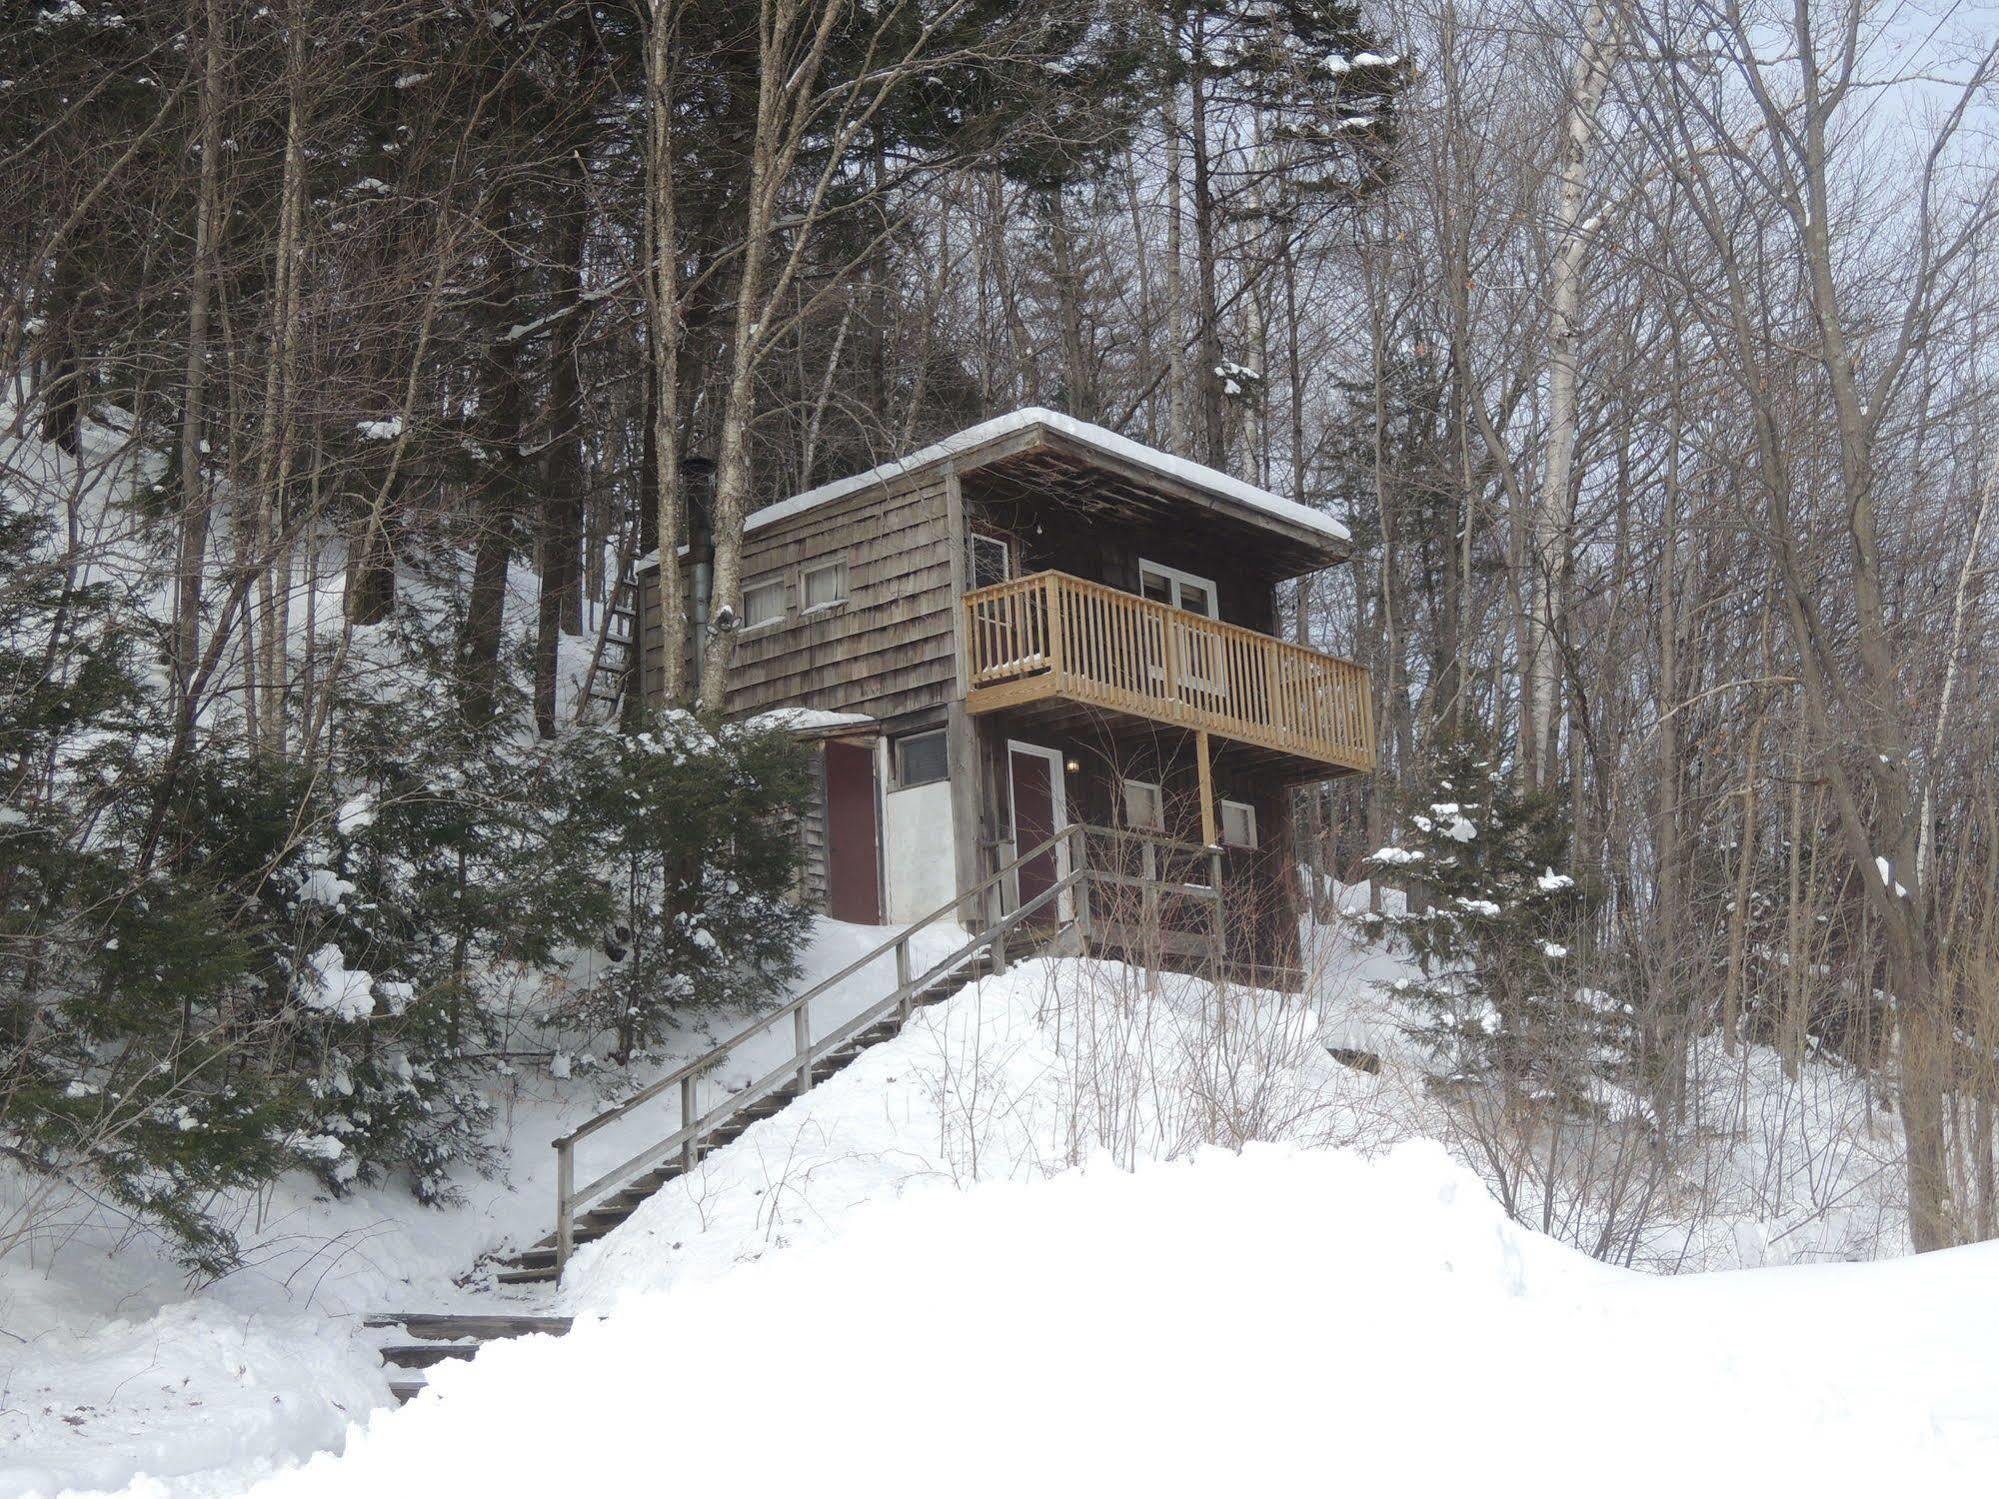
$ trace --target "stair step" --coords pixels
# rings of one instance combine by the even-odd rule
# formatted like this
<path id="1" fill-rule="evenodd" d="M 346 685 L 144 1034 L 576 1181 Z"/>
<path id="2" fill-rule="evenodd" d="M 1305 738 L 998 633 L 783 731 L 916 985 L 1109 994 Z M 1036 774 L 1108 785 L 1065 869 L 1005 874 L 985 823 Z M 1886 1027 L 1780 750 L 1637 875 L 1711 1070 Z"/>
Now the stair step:
<path id="1" fill-rule="evenodd" d="M 417 1397 L 426 1387 L 425 1381 L 391 1381 L 389 1387 L 392 1394 L 399 1403 L 406 1404 Z"/>
<path id="2" fill-rule="evenodd" d="M 495 1313 L 458 1314 L 450 1313 L 379 1313 L 366 1316 L 362 1325 L 371 1328 L 401 1327 L 412 1339 L 444 1341 L 463 1339 L 492 1340 L 538 1333 L 556 1335 L 565 1334 L 572 1325 L 572 1318 L 558 1316 L 518 1315 Z"/>
<path id="3" fill-rule="evenodd" d="M 422 1369 L 452 1360 L 470 1360 L 478 1350 L 478 1343 L 447 1343 L 438 1342 L 387 1346 L 380 1350 L 385 1363 L 402 1369 Z"/>
<path id="4" fill-rule="evenodd" d="M 551 1257 L 550 1263 L 544 1268 L 540 1267 L 501 1271 L 496 1277 L 497 1283 L 504 1285 L 540 1284 L 554 1281 L 558 1278 Z"/>

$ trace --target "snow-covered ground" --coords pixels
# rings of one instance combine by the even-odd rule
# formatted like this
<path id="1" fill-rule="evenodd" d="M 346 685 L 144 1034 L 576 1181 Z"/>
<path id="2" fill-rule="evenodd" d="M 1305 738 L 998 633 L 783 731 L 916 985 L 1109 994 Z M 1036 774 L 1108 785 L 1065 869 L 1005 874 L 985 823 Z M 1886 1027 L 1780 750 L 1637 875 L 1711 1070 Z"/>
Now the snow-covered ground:
<path id="1" fill-rule="evenodd" d="M 1663 1278 L 1609 1269 L 1505 1219 L 1477 1180 L 1431 1143 L 1409 1143 L 1380 1156 L 1266 1145 L 1127 1172 L 1096 1164 L 1045 1181 L 914 1192 L 860 1211 L 838 1236 L 670 1290 L 633 1294 L 565 1339 L 525 1339 L 448 1370 L 406 1411 L 378 1416 L 346 1448 L 256 1490 L 269 1499 L 465 1491 L 496 1499 L 572 1486 L 595 1492 L 966 1494 L 1467 1493 L 1975 1493 L 1999 1479 L 1999 1249 L 1983 1247 L 1897 1263 Z"/>
<path id="2" fill-rule="evenodd" d="M 509 1305 L 578 1315 L 568 1339 L 528 1338 L 434 1372 L 432 1392 L 396 1411 L 354 1312 L 494 1305 L 492 1290 L 452 1282 L 481 1252 L 546 1228 L 548 1137 L 602 1102 L 585 1079 L 517 1078 L 511 1182 L 469 1184 L 464 1208 L 431 1214 L 381 1192 L 334 1203 L 272 1197 L 246 1271 L 188 1298 L 150 1251 L 88 1228 L 49 1269 L 0 1264 L 0 1324 L 11 1332 L 0 1424 L 0 1494 L 122 1488 L 142 1497 L 520 1491 L 563 1480 L 603 1490 L 748 1483 L 900 1491 L 1289 1489 L 1354 1484 L 1430 1493 L 1526 1471 L 1552 1492 L 1812 1485 L 1829 1494 L 1999 1478 L 1999 1249 L 1898 1261 L 1665 1277 L 1611 1268 L 1507 1218 L 1394 1025 L 1394 959 L 1333 941 L 1312 999 L 1233 991 L 1092 961 L 1036 960 L 966 990 L 652 1199 L 618 1232 L 581 1252 L 554 1300 Z M 1796 1105 L 1867 1090 L 1824 1068 L 1793 1082 L 1743 1061 L 1757 1096 L 1697 1168 L 1763 1172 L 1718 1205 L 1702 1181 L 1679 1184 L 1647 1233 L 1687 1266 L 1807 1258 L 1810 1191 L 1838 1193 L 1853 1152 L 1814 1148 L 1801 1187 L 1784 1150 L 1837 1120 Z M 879 934 L 824 923 L 801 983 L 839 968 Z M 863 975 L 827 1011 L 865 1004 L 886 975 Z M 1377 1073 L 1340 1064 L 1328 1046 L 1375 1053 Z"/>
<path id="3" fill-rule="evenodd" d="M 138 1473 L 175 1478 L 200 1473 L 210 1491 L 232 1492 L 264 1472 L 339 1443 L 348 1422 L 391 1400 L 376 1351 L 384 1335 L 360 1328 L 361 1315 L 390 1310 L 545 1309 L 535 1296 L 498 1297 L 488 1277 L 467 1280 L 479 1258 L 534 1241 L 553 1223 L 553 1139 L 645 1079 L 581 1073 L 560 1081 L 545 1068 L 521 1066 L 495 1095 L 511 1158 L 496 1178 L 461 1175 L 459 1207 L 427 1210 L 393 1184 L 334 1199 L 305 1178 L 288 1178 L 259 1198 L 232 1203 L 230 1217 L 245 1249 L 243 1268 L 192 1293 L 164 1247 L 103 1207 L 81 1199 L 62 1205 L 33 1237 L 0 1263 L 0 1496 L 120 1487 Z M 802 985 L 844 967 L 884 940 L 883 930 L 825 921 L 805 953 Z M 816 1025 L 829 1029 L 893 988 L 893 959 L 884 957 L 815 1002 Z M 672 1130 L 677 1120 L 640 1111 L 592 1139 L 578 1170 L 593 1170 Z M 716 1014 L 683 1033 L 647 1071 L 664 1071 L 706 1050 L 741 1024 L 743 1016 Z M 28 1185 L 15 1169 L 0 1163 L 0 1223 L 9 1222 Z M 948 932 L 930 930 L 914 943 L 919 962 L 942 957 L 954 941 Z M 703 1088 L 725 1089 L 745 1079 L 718 1075 Z M 767 1067 L 771 1059 L 750 1049 L 741 1065 Z M 789 1027 L 769 1047 L 787 1049 Z"/>

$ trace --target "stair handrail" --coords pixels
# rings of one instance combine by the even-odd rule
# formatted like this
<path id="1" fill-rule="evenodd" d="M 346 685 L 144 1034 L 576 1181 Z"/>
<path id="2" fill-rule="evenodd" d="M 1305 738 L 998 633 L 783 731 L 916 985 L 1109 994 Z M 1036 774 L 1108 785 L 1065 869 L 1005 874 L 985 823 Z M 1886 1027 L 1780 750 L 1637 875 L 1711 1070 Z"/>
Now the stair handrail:
<path id="1" fill-rule="evenodd" d="M 819 1057 L 896 1009 L 936 979 L 996 947 L 1003 955 L 1005 938 L 1030 917 L 1065 894 L 1082 889 L 1087 875 L 1084 858 L 1075 858 L 1069 872 L 915 977 L 910 974 L 908 948 L 913 935 L 996 889 L 1007 876 L 1071 840 L 1079 854 L 1087 848 L 1084 823 L 1069 823 L 1025 853 L 1018 854 L 972 888 L 903 928 L 899 932 L 709 1050 L 551 1142 L 557 1152 L 557 1220 L 554 1236 L 558 1274 L 572 1251 L 574 1210 L 642 1167 L 694 1141 L 713 1126 L 746 1106 L 793 1072 L 806 1084 Z M 574 1150 L 577 1143 L 675 1087 L 681 1089 L 681 1127 L 605 1173 L 579 1191 L 573 1185 Z M 693 1087 L 699 1076 L 723 1062 L 741 1045 L 772 1030 L 788 1016 L 796 1016 L 797 1042 L 792 1057 L 697 1118 L 694 1113 Z M 815 1042 L 805 1021 L 812 1000 L 892 952 L 897 960 L 896 989 Z"/>

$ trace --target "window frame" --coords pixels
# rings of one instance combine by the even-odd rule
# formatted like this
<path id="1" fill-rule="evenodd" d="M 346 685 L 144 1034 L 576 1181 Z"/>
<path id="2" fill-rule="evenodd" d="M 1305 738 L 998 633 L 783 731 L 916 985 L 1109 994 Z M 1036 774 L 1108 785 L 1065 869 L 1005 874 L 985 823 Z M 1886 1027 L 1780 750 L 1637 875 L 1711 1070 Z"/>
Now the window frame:
<path id="1" fill-rule="evenodd" d="M 842 555 L 818 559 L 801 565 L 799 571 L 799 609 L 801 616 L 818 614 L 844 606 L 850 600 L 850 580 L 847 557 Z M 838 571 L 838 597 L 816 604 L 810 602 L 810 580 L 814 575 Z"/>
<path id="2" fill-rule="evenodd" d="M 1010 581 L 1018 576 L 1017 563 L 1018 549 L 1013 538 L 995 531 L 973 529 L 968 531 L 966 542 L 966 580 L 969 591 Z M 978 583 L 977 550 L 982 543 L 999 548 L 1004 558 L 1002 576 L 995 583 L 983 584 Z"/>
<path id="3" fill-rule="evenodd" d="M 1165 833 L 1165 811 L 1162 785 L 1158 782 L 1147 781 L 1132 777 L 1125 777 L 1121 779 L 1120 798 L 1125 827 L 1130 831 L 1160 833 Z M 1132 813 L 1132 793 L 1135 788 L 1151 793 L 1154 822 L 1140 823 L 1134 820 Z"/>
<path id="4" fill-rule="evenodd" d="M 1218 800 L 1219 828 L 1223 848 L 1254 851 L 1260 848 L 1260 832 L 1256 807 L 1253 803 L 1224 798 Z M 1228 812 L 1232 808 L 1242 813 L 1246 819 L 1248 842 L 1235 842 L 1230 840 L 1228 824 Z"/>
<path id="5" fill-rule="evenodd" d="M 1146 573 L 1151 573 L 1168 582 L 1171 596 L 1169 606 L 1218 622 L 1222 619 L 1219 610 L 1219 588 L 1215 579 L 1158 563 L 1141 556 L 1138 561 L 1139 597 L 1148 597 L 1145 593 Z M 1182 602 L 1182 588 L 1189 583 L 1206 590 L 1209 606 L 1206 611 L 1187 610 Z"/>
<path id="6" fill-rule="evenodd" d="M 744 582 L 739 591 L 738 607 L 741 621 L 740 634 L 759 633 L 783 624 L 786 620 L 789 608 L 788 588 L 783 574 L 768 574 Z M 768 619 L 752 622 L 749 604 L 750 595 L 768 590 L 775 590 L 778 598 L 777 612 Z"/>
<path id="7" fill-rule="evenodd" d="M 890 742 L 890 762 L 896 790 L 902 790 L 949 782 L 951 777 L 949 760 L 948 731 L 944 726 L 931 729 L 918 730 L 896 736 Z M 905 749 L 910 742 L 935 737 L 944 742 L 945 748 L 941 771 L 938 775 L 921 780 L 911 781 L 905 774 Z"/>

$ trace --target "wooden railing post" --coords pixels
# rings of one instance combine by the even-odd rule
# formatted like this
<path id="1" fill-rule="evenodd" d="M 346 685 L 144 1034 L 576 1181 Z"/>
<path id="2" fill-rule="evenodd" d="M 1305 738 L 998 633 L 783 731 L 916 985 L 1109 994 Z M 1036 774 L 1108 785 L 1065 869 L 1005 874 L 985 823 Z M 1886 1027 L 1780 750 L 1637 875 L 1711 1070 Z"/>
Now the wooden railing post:
<path id="1" fill-rule="evenodd" d="M 696 1077 L 691 1074 L 680 1081 L 680 1093 L 681 1131 L 688 1131 L 696 1120 Z M 684 1173 L 691 1173 L 697 1161 L 697 1144 L 691 1136 L 682 1145 L 682 1169 Z"/>
<path id="2" fill-rule="evenodd" d="M 574 1249 L 573 1203 L 574 1187 L 574 1143 L 565 1138 L 557 1142 L 557 1203 L 555 1268 L 559 1278 Z"/>
<path id="3" fill-rule="evenodd" d="M 795 1055 L 798 1062 L 797 1077 L 797 1088 L 800 1096 L 810 1089 L 812 1061 L 810 1056 L 811 1034 L 809 1015 L 810 1004 L 807 1000 L 794 1011 Z"/>
<path id="4" fill-rule="evenodd" d="M 1159 931 L 1158 862 L 1157 845 L 1153 839 L 1147 838 L 1141 843 L 1141 872 L 1144 882 L 1141 893 L 1141 912 L 1142 932 L 1148 943 L 1155 939 Z"/>
<path id="5" fill-rule="evenodd" d="M 1077 824 L 1071 831 L 1071 859 L 1072 871 L 1077 877 L 1073 888 L 1075 919 L 1078 933 L 1086 950 L 1092 939 L 1093 928 L 1090 901 L 1091 880 L 1089 873 L 1087 842 L 1083 825 Z"/>
<path id="6" fill-rule="evenodd" d="M 1209 852 L 1212 905 L 1211 919 L 1215 966 L 1218 972 L 1226 957 L 1226 925 L 1224 913 L 1223 882 L 1224 855 L 1219 848 L 1211 848 Z"/>
<path id="7" fill-rule="evenodd" d="M 1050 673 L 1059 680 L 1064 672 L 1064 623 L 1061 612 L 1063 600 L 1059 573 L 1044 573 L 1043 594 L 1045 645 Z"/>
<path id="8" fill-rule="evenodd" d="M 911 983 L 911 967 L 908 938 L 906 933 L 897 943 L 894 951 L 897 991 L 903 995 L 899 1008 L 900 1020 L 906 1025 L 912 1011 L 913 997 L 908 991 Z"/>

